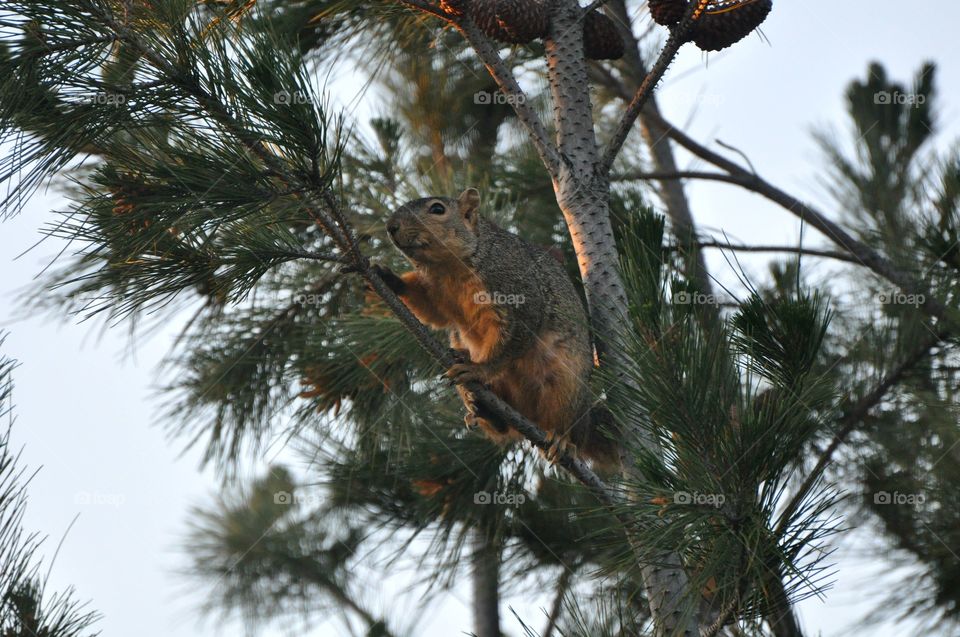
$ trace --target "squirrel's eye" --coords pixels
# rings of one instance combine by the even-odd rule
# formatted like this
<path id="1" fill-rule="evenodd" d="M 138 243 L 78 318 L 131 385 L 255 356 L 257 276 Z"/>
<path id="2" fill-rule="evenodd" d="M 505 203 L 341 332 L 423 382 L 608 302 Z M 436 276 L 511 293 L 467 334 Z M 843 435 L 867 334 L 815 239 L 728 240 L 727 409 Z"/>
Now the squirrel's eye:
<path id="1" fill-rule="evenodd" d="M 440 215 L 444 214 L 446 210 L 443 204 L 439 203 L 433 203 L 428 210 L 429 214 Z"/>

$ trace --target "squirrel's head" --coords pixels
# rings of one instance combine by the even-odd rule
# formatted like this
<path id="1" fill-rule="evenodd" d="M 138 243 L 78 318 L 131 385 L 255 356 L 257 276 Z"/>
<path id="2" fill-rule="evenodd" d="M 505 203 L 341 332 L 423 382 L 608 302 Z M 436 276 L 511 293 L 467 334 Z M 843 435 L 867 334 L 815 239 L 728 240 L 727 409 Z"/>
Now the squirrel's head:
<path id="1" fill-rule="evenodd" d="M 388 232 L 392 241 L 410 261 L 418 265 L 441 264 L 450 264 L 452 259 L 462 262 L 474 255 L 478 244 L 478 233 L 480 196 L 476 189 L 468 188 L 455 199 L 447 197 L 431 197 L 414 200 L 398 208 L 390 217 L 387 223 Z"/>

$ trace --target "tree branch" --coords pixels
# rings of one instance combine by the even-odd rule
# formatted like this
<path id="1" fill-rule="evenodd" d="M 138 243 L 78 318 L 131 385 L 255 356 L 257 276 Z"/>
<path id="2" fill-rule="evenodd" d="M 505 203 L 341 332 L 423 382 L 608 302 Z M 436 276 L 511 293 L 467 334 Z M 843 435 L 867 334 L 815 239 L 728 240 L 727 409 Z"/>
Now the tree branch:
<path id="1" fill-rule="evenodd" d="M 609 366 L 615 371 L 625 369 L 628 363 L 617 343 L 621 337 L 620 328 L 626 314 L 626 295 L 618 267 L 618 254 L 610 216 L 608 171 L 599 170 L 601 163 L 597 144 L 582 30 L 583 10 L 575 0 L 554 0 L 549 31 L 545 44 L 547 75 L 553 100 L 553 122 L 557 132 L 557 144 L 562 160 L 558 177 L 554 179 L 554 189 L 577 255 L 579 270 L 584 284 L 597 353 L 602 366 Z M 654 626 L 654 634 L 690 637 L 698 634 L 700 621 L 697 608 L 691 613 L 685 612 L 684 602 L 693 597 L 683 562 L 677 553 L 667 551 L 652 555 L 632 531 L 635 527 L 627 525 L 627 537 L 637 559 Z M 651 453 L 660 455 L 659 442 L 642 423 L 635 423 L 631 431 Z M 624 458 L 624 471 L 629 476 L 640 471 L 634 459 Z"/>
<path id="2" fill-rule="evenodd" d="M 340 249 L 351 256 L 350 266 L 364 278 L 430 355 L 446 369 L 457 362 L 451 349 L 440 344 L 428 330 L 387 286 L 371 267 L 367 258 L 362 255 L 351 235 L 340 230 L 333 219 L 344 220 L 331 193 L 326 188 L 322 195 L 332 214 L 311 207 L 311 212 L 316 215 L 324 230 L 330 233 Z M 537 448 L 555 455 L 557 464 L 590 489 L 601 502 L 609 506 L 622 506 L 625 502 L 586 463 L 564 451 L 557 452 L 543 431 L 478 382 L 463 385 L 474 394 L 476 402 L 502 423 L 514 428 Z M 160 70 L 196 98 L 212 117 L 225 124 L 232 133 L 262 159 L 280 177 L 289 183 L 298 182 L 295 176 L 288 174 L 280 162 L 252 132 L 246 130 L 230 116 L 226 108 L 200 87 L 189 81 L 133 33 L 115 21 L 110 15 L 98 10 L 100 15 L 117 35 L 134 46 Z M 624 516 L 620 516 L 622 522 L 631 523 Z"/>
<path id="3" fill-rule="evenodd" d="M 646 181 L 655 180 L 659 181 L 692 179 L 710 181 L 716 181 L 742 185 L 743 180 L 731 174 L 718 172 L 698 171 L 649 171 L 638 170 L 611 175 L 611 181 L 615 182 L 630 181 Z"/>
<path id="4" fill-rule="evenodd" d="M 671 28 L 670 35 L 654 64 L 635 93 L 605 150 L 601 163 L 601 170 L 609 172 L 633 125 L 669 66 L 673 61 L 682 45 L 686 42 L 689 29 L 708 4 L 710 0 L 698 0 L 689 4 L 683 18 L 678 24 Z"/>
<path id="5" fill-rule="evenodd" d="M 703 252 L 695 249 L 694 242 L 697 236 L 696 225 L 682 182 L 668 180 L 657 183 L 657 189 L 673 227 L 673 232 L 683 249 L 681 253 L 686 256 L 684 270 L 703 294 L 713 294 L 713 285 Z M 615 21 L 626 44 L 625 55 L 618 64 L 624 73 L 635 85 L 641 83 L 648 73 L 642 57 L 640 44 L 633 32 L 632 15 L 628 9 L 625 0 L 610 0 L 608 13 Z M 672 172 L 677 170 L 676 158 L 670 140 L 652 129 L 647 122 L 651 114 L 659 115 L 656 91 L 647 101 L 639 116 L 640 132 L 650 151 L 652 163 L 658 170 Z M 630 93 L 619 79 L 603 64 L 599 62 L 590 66 L 594 82 L 609 88 L 627 102 L 631 100 Z"/>
<path id="6" fill-rule="evenodd" d="M 561 615 L 564 598 L 569 589 L 574 573 L 573 568 L 564 568 L 556 587 L 554 597 L 545 627 L 541 634 L 541 637 L 552 637 Z"/>
<path id="7" fill-rule="evenodd" d="M 785 530 L 790 518 L 819 479 L 826 467 L 831 461 L 834 454 L 852 432 L 858 427 L 869 411 L 883 399 L 889 390 L 902 380 L 908 372 L 928 355 L 930 351 L 950 335 L 949 331 L 941 329 L 922 341 L 920 345 L 878 382 L 876 386 L 847 411 L 838 422 L 839 426 L 827 448 L 823 451 L 814 467 L 787 505 L 781 515 L 775 534 L 779 535 Z"/>
<path id="8" fill-rule="evenodd" d="M 739 252 L 759 252 L 786 253 L 807 256 L 832 259 L 850 263 L 859 264 L 858 260 L 845 252 L 839 251 L 815 249 L 795 246 L 759 245 L 737 244 L 715 240 L 697 241 L 695 246 L 702 249 L 718 248 Z M 671 251 L 680 251 L 683 247 L 675 245 L 665 247 Z"/>
<path id="9" fill-rule="evenodd" d="M 947 306 L 927 292 L 926 286 L 907 272 L 900 269 L 888 259 L 872 248 L 856 239 L 841 227 L 816 209 L 763 179 L 759 176 L 697 142 L 662 118 L 658 118 L 657 126 L 672 139 L 695 155 L 726 171 L 727 175 L 721 177 L 714 173 L 701 173 L 698 177 L 728 182 L 761 195 L 779 205 L 815 228 L 840 247 L 855 257 L 858 262 L 907 293 L 923 295 L 924 301 L 918 306 L 928 315 L 956 324 Z"/>
<path id="10" fill-rule="evenodd" d="M 504 95 L 508 96 L 518 119 L 526 130 L 551 178 L 555 180 L 559 174 L 560 157 L 556 145 L 552 142 L 546 129 L 538 114 L 528 102 L 526 95 L 511 72 L 504 63 L 497 49 L 486 35 L 482 33 L 469 16 L 465 16 L 452 23 L 461 31 L 466 40 L 474 50 Z"/>

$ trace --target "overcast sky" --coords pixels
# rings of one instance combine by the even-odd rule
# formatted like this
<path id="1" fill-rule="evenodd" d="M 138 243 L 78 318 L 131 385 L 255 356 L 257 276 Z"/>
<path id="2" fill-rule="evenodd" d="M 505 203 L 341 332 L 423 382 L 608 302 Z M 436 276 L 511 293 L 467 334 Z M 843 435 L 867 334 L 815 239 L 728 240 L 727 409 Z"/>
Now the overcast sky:
<path id="1" fill-rule="evenodd" d="M 198 458 L 165 439 L 159 426 L 156 367 L 178 329 L 175 323 L 138 342 L 132 356 L 125 324 L 105 330 L 69 319 L 51 321 L 35 315 L 13 322 L 15 293 L 27 285 L 62 247 L 48 242 L 15 260 L 39 239 L 38 229 L 63 202 L 51 194 L 34 198 L 23 214 L 0 227 L 1 289 L 0 319 L 10 333 L 2 352 L 22 362 L 15 373 L 17 422 L 13 437 L 15 446 L 25 445 L 24 460 L 31 468 L 43 467 L 30 486 L 27 528 L 51 535 L 45 553 L 51 554 L 73 518 L 79 515 L 58 556 L 51 578 L 55 587 L 76 586 L 78 596 L 106 615 L 99 626 L 107 636 L 182 637 L 236 632 L 226 625 L 199 624 L 195 609 L 202 594 L 177 574 L 188 506 L 207 502 L 216 485 L 212 475 L 198 471 Z M 754 36 L 724 54 L 707 57 L 689 46 L 670 70 L 660 96 L 664 111 L 674 123 L 691 122 L 689 132 L 700 141 L 719 139 L 742 150 L 764 177 L 837 216 L 817 182 L 818 153 L 809 133 L 813 126 L 842 122 L 842 92 L 850 79 L 863 77 L 869 61 L 883 61 L 893 77 L 908 84 L 922 62 L 933 59 L 939 66 L 941 147 L 950 146 L 960 130 L 955 122 L 960 102 L 960 57 L 956 47 L 960 5 L 947 1 L 909 2 L 886 0 L 779 0 L 763 28 L 770 44 Z M 908 627 L 887 625 L 856 633 L 847 627 L 871 608 L 879 577 L 895 578 L 884 564 L 871 564 L 841 546 L 836 584 L 826 599 L 803 602 L 799 613 L 807 630 L 829 636 L 913 634 Z M 757 197 L 720 184 L 690 186 L 695 217 L 703 229 L 724 230 L 731 238 L 766 243 L 795 241 L 799 227 L 795 218 Z M 456 594 L 421 624 L 420 636 L 443 637 L 471 629 L 465 594 Z M 360 85 L 344 79 L 335 84 L 334 104 L 351 105 Z M 536 600 L 507 600 L 536 625 L 541 624 Z M 725 282 L 735 280 L 720 255 L 710 254 L 712 270 Z M 503 613 L 507 634 L 522 634 L 509 612 Z M 382 106 L 366 103 L 356 113 L 384 112 Z M 390 591 L 374 598 L 386 607 L 393 605 Z M 336 629 L 327 626 L 310 634 L 334 637 Z M 861 534 L 855 541 L 861 549 L 870 537 Z M 683 167 L 696 166 L 681 154 Z"/>

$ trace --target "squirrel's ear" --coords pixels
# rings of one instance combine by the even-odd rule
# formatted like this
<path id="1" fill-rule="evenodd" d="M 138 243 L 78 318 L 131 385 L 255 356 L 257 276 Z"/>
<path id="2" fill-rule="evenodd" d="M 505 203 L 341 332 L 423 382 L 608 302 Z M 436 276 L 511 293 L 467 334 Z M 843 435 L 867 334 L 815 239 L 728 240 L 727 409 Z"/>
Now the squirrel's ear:
<path id="1" fill-rule="evenodd" d="M 464 218 L 471 226 L 475 226 L 477 219 L 480 203 L 480 196 L 478 191 L 474 188 L 468 188 L 461 193 L 457 200 L 460 211 Z"/>

